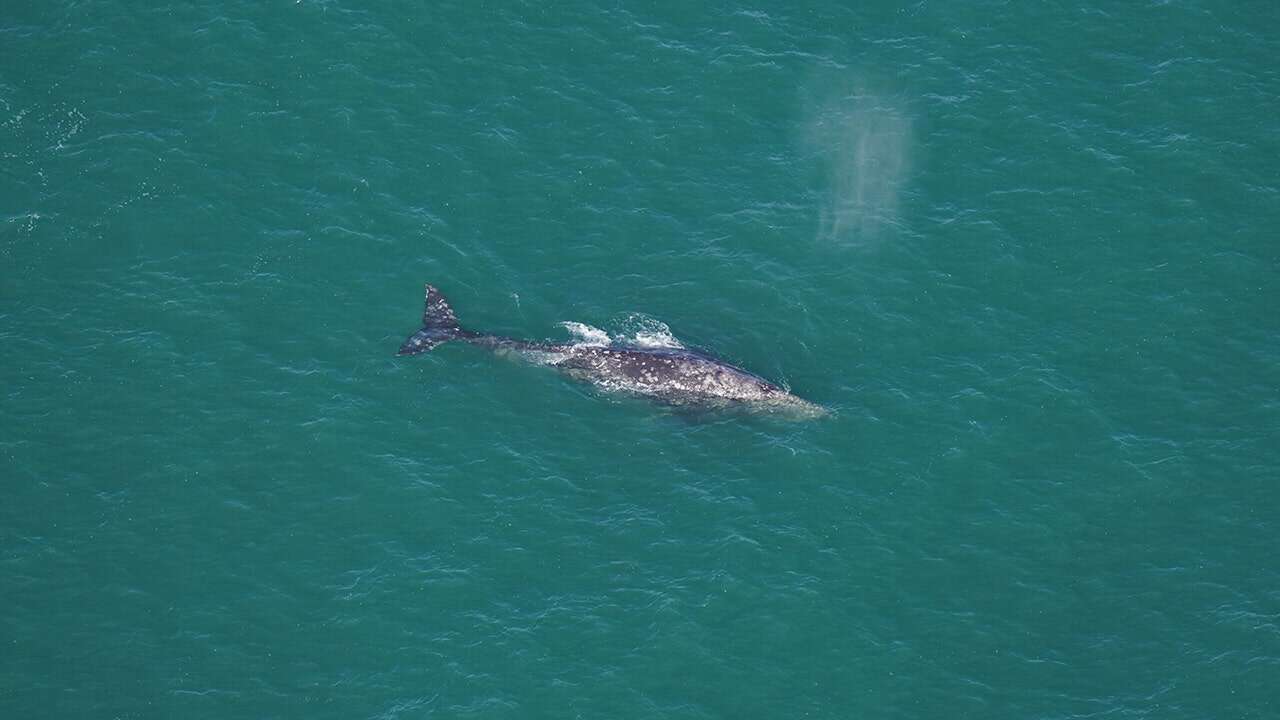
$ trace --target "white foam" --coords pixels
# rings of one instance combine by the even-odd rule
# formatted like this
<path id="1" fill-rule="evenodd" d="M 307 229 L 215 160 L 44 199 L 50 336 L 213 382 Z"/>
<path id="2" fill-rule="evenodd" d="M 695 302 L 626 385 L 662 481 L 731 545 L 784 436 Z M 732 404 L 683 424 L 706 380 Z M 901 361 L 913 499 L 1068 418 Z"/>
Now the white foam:
<path id="1" fill-rule="evenodd" d="M 638 347 L 649 348 L 683 348 L 684 346 L 672 335 L 668 332 L 654 332 L 642 331 L 636 333 L 632 339 L 633 344 Z"/>
<path id="2" fill-rule="evenodd" d="M 608 333 L 598 328 L 578 322 L 567 321 L 558 323 L 567 330 L 578 340 L 577 344 L 588 346 L 605 346 L 610 344 L 612 340 Z"/>
<path id="3" fill-rule="evenodd" d="M 660 348 L 681 349 L 685 347 L 675 337 L 667 324 L 646 315 L 635 313 L 629 315 L 619 323 L 622 328 L 622 336 L 627 344 L 642 348 Z"/>
<path id="4" fill-rule="evenodd" d="M 611 323 L 615 330 L 612 334 L 599 328 L 583 323 L 571 321 L 557 323 L 566 329 L 574 338 L 574 345 L 592 347 L 619 345 L 650 349 L 681 349 L 685 347 L 673 334 L 666 324 L 651 317 L 637 313 L 633 313 Z"/>

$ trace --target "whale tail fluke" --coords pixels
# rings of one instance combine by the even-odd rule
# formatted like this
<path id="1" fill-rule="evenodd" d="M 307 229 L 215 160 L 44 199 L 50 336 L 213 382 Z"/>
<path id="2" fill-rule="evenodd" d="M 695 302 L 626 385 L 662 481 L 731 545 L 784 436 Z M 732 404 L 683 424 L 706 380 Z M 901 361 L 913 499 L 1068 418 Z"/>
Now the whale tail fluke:
<path id="1" fill-rule="evenodd" d="M 402 356 L 427 352 L 442 343 L 462 337 L 465 333 L 459 326 L 455 313 L 439 290 L 428 284 L 426 288 L 423 327 L 407 339 L 396 354 Z"/>

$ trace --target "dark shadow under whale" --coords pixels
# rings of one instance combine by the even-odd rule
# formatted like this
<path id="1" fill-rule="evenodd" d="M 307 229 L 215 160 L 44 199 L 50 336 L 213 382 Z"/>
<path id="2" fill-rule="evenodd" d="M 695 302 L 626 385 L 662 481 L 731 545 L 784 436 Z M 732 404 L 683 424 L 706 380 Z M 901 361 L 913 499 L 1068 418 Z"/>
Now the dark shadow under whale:
<path id="1" fill-rule="evenodd" d="M 571 377 L 588 382 L 604 390 L 648 397 L 671 405 L 734 409 L 778 414 L 796 418 L 813 418 L 829 414 L 828 409 L 794 395 L 784 388 L 739 368 L 701 353 L 682 348 L 646 348 L 621 345 L 599 345 L 533 342 L 475 332 L 462 328 L 448 302 L 434 286 L 427 285 L 422 328 L 408 338 L 396 355 L 412 355 L 428 351 L 445 342 L 460 341 L 506 354 L 516 354 L 535 363 L 551 366 Z"/>

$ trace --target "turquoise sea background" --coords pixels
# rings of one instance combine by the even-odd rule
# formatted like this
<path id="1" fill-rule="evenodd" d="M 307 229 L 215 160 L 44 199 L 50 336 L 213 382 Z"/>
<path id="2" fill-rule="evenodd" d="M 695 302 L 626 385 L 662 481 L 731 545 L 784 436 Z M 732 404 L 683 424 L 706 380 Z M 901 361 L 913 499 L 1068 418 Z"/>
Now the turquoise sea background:
<path id="1" fill-rule="evenodd" d="M 1280 718 L 1280 6 L 1273 2 L 1037 3 L 449 3 L 317 1 L 11 2 L 0 6 L 0 718 Z M 621 334 L 658 326 L 837 411 L 832 419 L 795 423 L 741 416 L 688 417 L 640 400 L 610 397 L 542 369 L 453 345 L 412 359 L 392 356 L 420 319 L 423 282 L 447 293 L 466 327 L 527 338 L 568 338 L 563 321 Z"/>

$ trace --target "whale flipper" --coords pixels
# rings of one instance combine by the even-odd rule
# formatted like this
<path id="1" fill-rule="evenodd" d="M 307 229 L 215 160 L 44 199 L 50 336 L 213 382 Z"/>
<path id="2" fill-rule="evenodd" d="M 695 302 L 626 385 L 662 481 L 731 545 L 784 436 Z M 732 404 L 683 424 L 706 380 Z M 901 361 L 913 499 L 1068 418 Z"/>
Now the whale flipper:
<path id="1" fill-rule="evenodd" d="M 428 284 L 425 291 L 425 305 L 423 319 L 424 327 L 412 335 L 402 344 L 397 355 L 411 355 L 429 351 L 440 344 L 457 338 L 463 334 L 453 310 L 439 290 Z"/>

